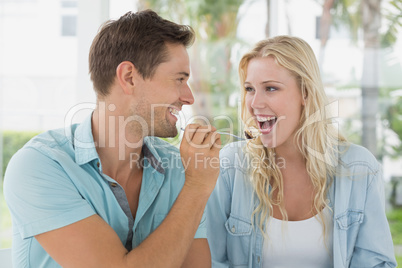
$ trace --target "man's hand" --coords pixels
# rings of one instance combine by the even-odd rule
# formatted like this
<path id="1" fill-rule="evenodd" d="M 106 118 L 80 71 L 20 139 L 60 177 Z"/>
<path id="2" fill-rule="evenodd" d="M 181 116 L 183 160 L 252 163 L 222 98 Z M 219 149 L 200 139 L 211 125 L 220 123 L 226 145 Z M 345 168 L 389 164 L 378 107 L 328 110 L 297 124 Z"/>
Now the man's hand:
<path id="1" fill-rule="evenodd" d="M 190 124 L 185 128 L 183 139 L 181 143 L 180 150 L 182 160 L 185 170 L 185 186 L 194 187 L 197 191 L 201 191 L 205 190 L 205 193 L 209 195 L 212 191 L 214 189 L 219 172 L 220 165 L 219 158 L 219 152 L 221 145 L 220 135 L 216 132 L 216 128 L 209 126 L 203 126 L 196 124 Z"/>

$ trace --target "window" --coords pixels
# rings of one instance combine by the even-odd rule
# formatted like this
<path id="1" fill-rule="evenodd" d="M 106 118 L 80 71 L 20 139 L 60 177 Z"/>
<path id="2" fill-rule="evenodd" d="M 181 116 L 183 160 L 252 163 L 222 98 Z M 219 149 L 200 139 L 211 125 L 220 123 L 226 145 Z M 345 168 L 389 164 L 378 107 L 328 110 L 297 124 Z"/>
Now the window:
<path id="1" fill-rule="evenodd" d="M 78 6 L 78 2 L 75 0 L 62 0 L 61 3 L 61 35 L 66 37 L 71 36 L 76 36 L 77 34 L 77 20 Z"/>
<path id="2" fill-rule="evenodd" d="M 62 36 L 76 36 L 77 24 L 77 17 L 73 15 L 63 15 L 62 18 Z"/>

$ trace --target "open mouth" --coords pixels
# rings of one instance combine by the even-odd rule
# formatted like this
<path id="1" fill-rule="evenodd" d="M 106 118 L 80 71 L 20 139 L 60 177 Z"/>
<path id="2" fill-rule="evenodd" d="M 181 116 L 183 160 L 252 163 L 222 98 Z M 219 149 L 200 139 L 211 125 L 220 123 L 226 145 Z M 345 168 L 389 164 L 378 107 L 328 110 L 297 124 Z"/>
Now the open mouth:
<path id="1" fill-rule="evenodd" d="M 266 133 L 270 132 L 277 121 L 277 117 L 275 116 L 267 116 L 269 117 L 261 116 L 256 116 L 257 121 L 259 125 L 261 132 Z"/>
<path id="2" fill-rule="evenodd" d="M 171 112 L 169 113 L 176 117 L 180 116 L 179 115 L 179 110 L 176 109 L 172 107 L 169 107 L 168 111 Z"/>
<path id="3" fill-rule="evenodd" d="M 180 110 L 179 110 L 174 107 L 169 107 L 168 110 L 169 114 L 173 116 L 171 117 L 174 118 L 175 124 L 179 119 L 179 114 Z"/>

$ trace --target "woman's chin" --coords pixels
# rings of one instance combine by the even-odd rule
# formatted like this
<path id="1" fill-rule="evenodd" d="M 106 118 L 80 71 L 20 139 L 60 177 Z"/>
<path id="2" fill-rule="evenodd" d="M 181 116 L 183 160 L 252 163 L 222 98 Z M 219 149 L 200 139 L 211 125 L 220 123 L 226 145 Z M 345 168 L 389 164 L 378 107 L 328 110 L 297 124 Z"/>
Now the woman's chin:
<path id="1" fill-rule="evenodd" d="M 267 148 L 271 149 L 276 147 L 276 144 L 272 139 L 261 137 L 261 142 L 265 148 Z"/>

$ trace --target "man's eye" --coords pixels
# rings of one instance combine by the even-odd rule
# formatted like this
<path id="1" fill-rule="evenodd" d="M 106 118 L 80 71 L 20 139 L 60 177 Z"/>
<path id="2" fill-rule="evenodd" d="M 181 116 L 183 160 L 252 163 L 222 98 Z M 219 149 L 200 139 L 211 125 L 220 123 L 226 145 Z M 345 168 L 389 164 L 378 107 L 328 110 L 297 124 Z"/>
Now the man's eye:
<path id="1" fill-rule="evenodd" d="M 181 83 L 186 79 L 182 78 L 178 78 L 180 79 L 176 79 Z"/>

